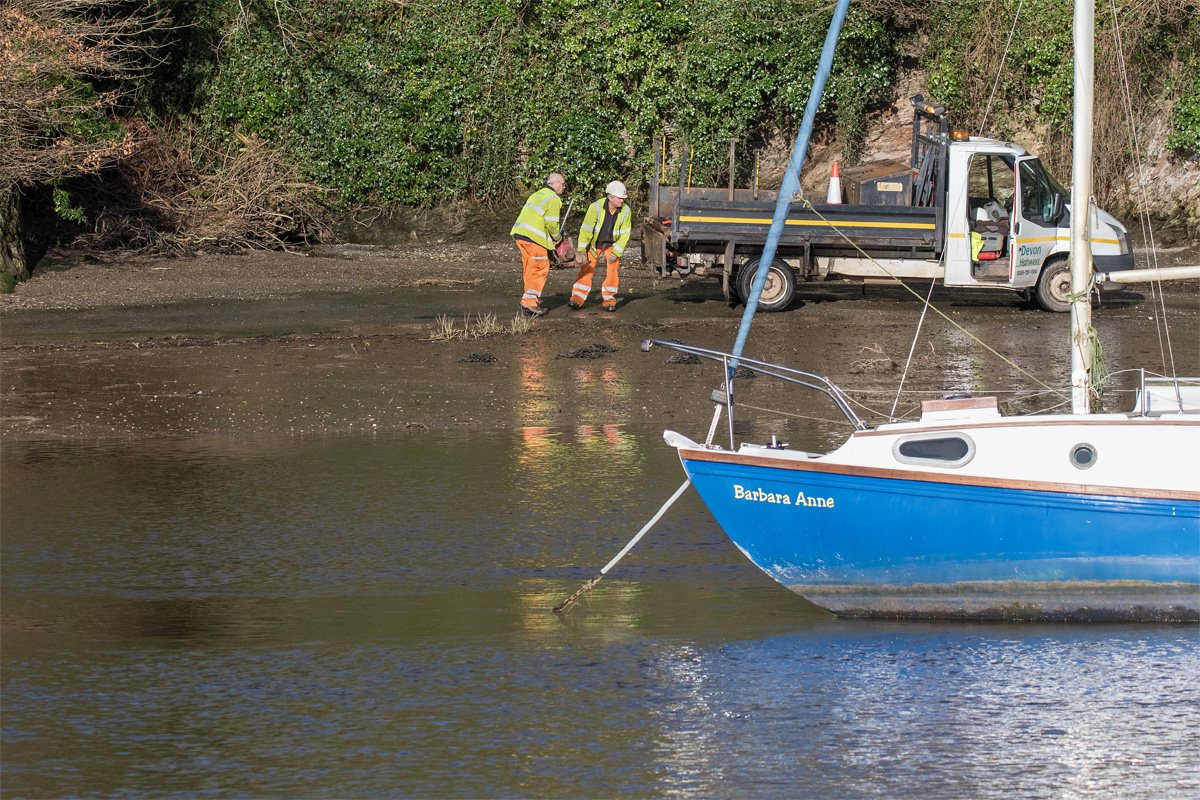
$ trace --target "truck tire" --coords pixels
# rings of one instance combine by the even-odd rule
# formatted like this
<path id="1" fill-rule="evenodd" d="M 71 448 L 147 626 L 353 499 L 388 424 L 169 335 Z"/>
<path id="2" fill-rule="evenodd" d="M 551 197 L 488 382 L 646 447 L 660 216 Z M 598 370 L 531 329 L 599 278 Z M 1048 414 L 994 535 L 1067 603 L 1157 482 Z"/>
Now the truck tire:
<path id="1" fill-rule="evenodd" d="M 791 303 L 794 297 L 796 286 L 796 277 L 793 269 L 782 259 L 777 258 L 773 260 L 759 299 L 758 310 L 772 312 L 785 310 Z M 736 286 L 738 294 L 743 303 L 749 298 L 755 274 L 759 265 L 759 259 L 754 259 L 742 265 L 738 272 Z"/>
<path id="2" fill-rule="evenodd" d="M 1043 267 L 1036 286 L 1035 295 L 1038 303 L 1044 310 L 1052 312 L 1069 312 L 1071 304 L 1069 299 L 1071 287 L 1071 280 L 1068 259 L 1061 257 L 1049 259 Z"/>

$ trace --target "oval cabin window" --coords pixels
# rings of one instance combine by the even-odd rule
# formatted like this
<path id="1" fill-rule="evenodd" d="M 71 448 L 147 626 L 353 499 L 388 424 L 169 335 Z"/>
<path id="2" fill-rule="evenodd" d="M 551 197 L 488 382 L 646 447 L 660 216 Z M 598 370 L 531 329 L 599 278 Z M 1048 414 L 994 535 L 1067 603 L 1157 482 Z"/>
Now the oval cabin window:
<path id="1" fill-rule="evenodd" d="M 946 467 L 957 467 L 968 463 L 974 455 L 974 442 L 964 434 L 944 435 L 905 438 L 897 443 L 894 450 L 895 458 L 904 463 Z"/>

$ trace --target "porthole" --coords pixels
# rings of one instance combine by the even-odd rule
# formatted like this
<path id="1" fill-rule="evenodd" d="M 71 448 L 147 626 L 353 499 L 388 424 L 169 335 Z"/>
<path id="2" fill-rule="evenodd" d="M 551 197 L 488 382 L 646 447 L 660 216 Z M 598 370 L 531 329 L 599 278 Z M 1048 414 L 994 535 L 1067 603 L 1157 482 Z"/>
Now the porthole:
<path id="1" fill-rule="evenodd" d="M 1074 446 L 1071 451 L 1070 458 L 1072 465 L 1079 469 L 1088 469 L 1095 465 L 1098 455 L 1094 446 L 1086 443 L 1082 443 Z"/>
<path id="2" fill-rule="evenodd" d="M 904 437 L 894 445 L 893 454 L 898 461 L 908 464 L 945 467 L 959 467 L 969 462 L 974 456 L 975 446 L 970 437 L 958 433 Z"/>

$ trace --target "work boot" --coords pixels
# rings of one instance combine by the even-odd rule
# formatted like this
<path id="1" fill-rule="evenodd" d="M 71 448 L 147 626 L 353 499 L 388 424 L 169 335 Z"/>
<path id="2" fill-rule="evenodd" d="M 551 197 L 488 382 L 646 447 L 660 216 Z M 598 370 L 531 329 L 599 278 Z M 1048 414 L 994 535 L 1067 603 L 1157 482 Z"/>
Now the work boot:
<path id="1" fill-rule="evenodd" d="M 568 308 L 572 310 L 578 310 L 581 308 L 581 304 L 573 300 L 568 302 Z"/>
<path id="2" fill-rule="evenodd" d="M 603 307 L 606 312 L 616 312 L 616 306 L 614 302 L 609 304 L 605 304 Z"/>
<path id="3" fill-rule="evenodd" d="M 545 315 L 548 311 L 544 308 L 540 307 L 532 307 L 521 304 L 521 311 L 528 317 L 539 317 Z"/>

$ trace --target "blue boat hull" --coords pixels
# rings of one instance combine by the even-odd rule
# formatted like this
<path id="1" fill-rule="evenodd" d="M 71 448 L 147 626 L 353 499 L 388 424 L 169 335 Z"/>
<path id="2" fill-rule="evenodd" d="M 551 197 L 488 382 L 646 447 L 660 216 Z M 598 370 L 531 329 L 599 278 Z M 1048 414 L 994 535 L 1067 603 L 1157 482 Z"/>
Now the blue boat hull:
<path id="1" fill-rule="evenodd" d="M 753 458 L 727 453 L 718 457 L 681 450 L 684 466 L 696 489 L 728 536 L 756 565 L 778 582 L 838 615 L 905 618 L 1200 621 L 1200 502 L 1185 499 L 1011 488 L 963 481 L 945 482 L 845 467 L 835 471 L 756 465 Z"/>

